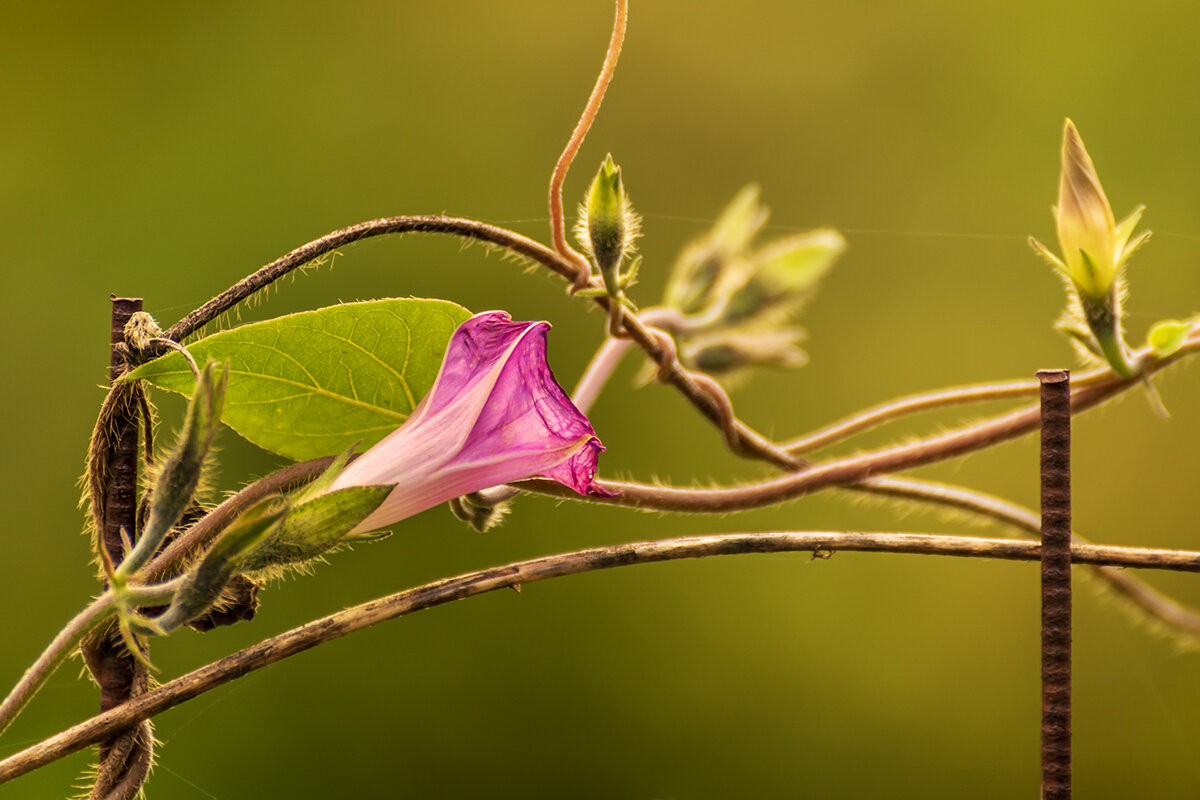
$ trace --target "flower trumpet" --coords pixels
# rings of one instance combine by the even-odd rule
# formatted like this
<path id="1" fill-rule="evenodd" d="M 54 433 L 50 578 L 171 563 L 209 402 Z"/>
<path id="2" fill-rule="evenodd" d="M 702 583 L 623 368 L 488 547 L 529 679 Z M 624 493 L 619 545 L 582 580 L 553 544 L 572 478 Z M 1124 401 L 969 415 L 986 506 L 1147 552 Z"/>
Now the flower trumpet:
<path id="1" fill-rule="evenodd" d="M 573 404 L 555 380 L 546 360 L 547 322 L 514 322 L 506 312 L 490 311 L 472 317 L 455 330 L 432 388 L 400 427 L 345 468 L 326 489 L 331 492 L 353 486 L 391 484 L 395 486 L 380 506 L 355 527 L 354 532 L 373 531 L 449 500 L 499 484 L 534 477 L 551 478 L 583 494 L 610 494 L 594 482 L 598 454 L 604 449 L 587 418 Z"/>

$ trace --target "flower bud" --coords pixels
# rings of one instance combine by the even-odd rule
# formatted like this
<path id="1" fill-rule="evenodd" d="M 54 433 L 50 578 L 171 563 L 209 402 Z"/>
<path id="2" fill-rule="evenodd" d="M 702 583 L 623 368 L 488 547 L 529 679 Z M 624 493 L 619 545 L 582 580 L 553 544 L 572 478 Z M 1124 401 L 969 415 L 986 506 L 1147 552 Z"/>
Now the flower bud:
<path id="1" fill-rule="evenodd" d="M 1064 122 L 1058 202 L 1053 211 L 1062 255 L 1057 256 L 1035 239 L 1029 239 L 1034 249 L 1051 263 L 1065 280 L 1071 294 L 1067 312 L 1059 327 L 1077 337 L 1082 329 L 1090 330 L 1092 342 L 1083 342 L 1087 350 L 1101 355 L 1118 374 L 1128 377 L 1136 373 L 1138 366 L 1130 363 L 1121 332 L 1121 303 L 1125 294 L 1122 271 L 1127 258 L 1150 236 L 1149 231 L 1130 239 L 1144 209 L 1139 207 L 1120 223 L 1116 222 L 1094 165 L 1073 123 L 1069 119 Z"/>
<path id="2" fill-rule="evenodd" d="M 227 365 L 218 372 L 216 364 L 210 363 L 199 373 L 176 446 L 168 456 L 154 483 L 149 500 L 149 514 L 136 545 L 119 567 L 119 574 L 125 576 L 133 574 L 155 553 L 167 534 L 191 505 L 202 475 L 205 460 L 220 424 L 229 371 Z"/>
<path id="3" fill-rule="evenodd" d="M 479 493 L 472 493 L 451 500 L 449 505 L 452 512 L 457 519 L 467 523 L 478 532 L 485 532 L 499 525 L 511 509 L 508 500 L 490 500 L 484 497 Z"/>
<path id="4" fill-rule="evenodd" d="M 241 571 L 254 572 L 272 567 L 301 564 L 321 556 L 344 542 L 346 535 L 380 506 L 394 488 L 390 485 L 351 487 L 325 493 L 293 506 L 286 518 L 250 552 L 241 561 Z"/>
<path id="5" fill-rule="evenodd" d="M 1074 125 L 1068 120 L 1064 125 L 1058 198 L 1055 214 L 1058 237 L 1069 272 L 1084 293 L 1095 298 L 1106 294 L 1115 276 L 1116 264 L 1113 237 L 1115 222 L 1112 210 L 1101 185 L 1093 163 Z"/>
<path id="6" fill-rule="evenodd" d="M 1132 233 L 1143 212 L 1143 206 L 1136 209 L 1125 219 L 1117 224 L 1095 168 L 1073 123 L 1069 119 L 1064 123 L 1058 202 L 1053 211 L 1062 254 L 1061 258 L 1053 254 L 1041 243 L 1031 239 L 1031 244 L 1067 278 L 1083 298 L 1106 300 L 1112 294 L 1121 269 L 1128 258 L 1150 235 L 1146 232 L 1131 240 Z"/>
<path id="7" fill-rule="evenodd" d="M 800 331 L 793 330 L 722 331 L 695 339 L 681 352 L 681 357 L 686 365 L 713 375 L 721 375 L 752 367 L 796 368 L 807 364 L 808 356 L 797 344 L 804 337 Z"/>
<path id="8" fill-rule="evenodd" d="M 633 241 L 639 233 L 640 220 L 634 212 L 623 185 L 619 169 L 609 154 L 601 166 L 588 191 L 585 203 L 581 208 L 576 234 L 598 268 L 610 296 L 617 297 L 620 293 L 618 270 L 623 258 L 633 251 Z"/>
<path id="9" fill-rule="evenodd" d="M 288 515 L 287 503 L 280 504 L 277 496 L 264 500 L 246 512 L 227 528 L 200 560 L 189 568 L 181 585 L 167 610 L 154 620 L 157 633 L 167 633 L 207 611 L 221 596 L 230 580 L 243 568 L 243 558 L 275 531 Z"/>

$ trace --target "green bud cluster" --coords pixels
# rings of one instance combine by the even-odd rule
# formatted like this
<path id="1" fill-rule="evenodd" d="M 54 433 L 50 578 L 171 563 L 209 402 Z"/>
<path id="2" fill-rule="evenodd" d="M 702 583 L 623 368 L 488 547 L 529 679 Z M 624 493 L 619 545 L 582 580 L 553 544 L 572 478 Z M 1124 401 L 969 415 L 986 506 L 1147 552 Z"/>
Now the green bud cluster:
<path id="1" fill-rule="evenodd" d="M 686 366 L 727 378 L 736 377 L 755 367 L 795 368 L 807 362 L 807 355 L 799 346 L 805 334 L 793 321 L 845 248 L 845 240 L 836 230 L 825 228 L 794 234 L 758 245 L 754 242 L 769 217 L 768 209 L 760 203 L 758 186 L 750 185 L 741 190 L 705 234 L 685 248 L 674 266 L 665 295 L 665 304 L 682 314 L 684 320 L 675 333 L 680 356 Z"/>

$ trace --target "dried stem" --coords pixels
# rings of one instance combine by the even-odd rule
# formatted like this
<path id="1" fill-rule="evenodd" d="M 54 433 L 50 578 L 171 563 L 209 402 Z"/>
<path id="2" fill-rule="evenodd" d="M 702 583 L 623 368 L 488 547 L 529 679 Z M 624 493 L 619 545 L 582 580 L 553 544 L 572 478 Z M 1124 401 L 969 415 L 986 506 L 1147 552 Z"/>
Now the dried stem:
<path id="1" fill-rule="evenodd" d="M 567 172 L 596 116 L 608 86 L 612 79 L 624 39 L 627 21 L 627 0 L 616 0 L 616 10 L 613 29 L 603 64 L 585 108 L 553 170 L 549 191 L 549 208 L 553 246 L 556 252 L 573 265 L 576 271 L 572 284 L 574 290 L 582 289 L 589 282 L 591 271 L 590 263 L 569 245 L 566 238 L 562 198 L 562 188 Z"/>
<path id="2" fill-rule="evenodd" d="M 0 762 L 0 784 L 52 762 L 243 675 L 313 647 L 387 620 L 501 588 L 603 569 L 672 560 L 748 553 L 865 551 L 1038 561 L 1040 544 L 1034 541 L 904 533 L 785 532 L 781 533 L 736 533 L 678 538 L 594 548 L 518 562 L 442 580 L 382 598 L 319 619 L 269 639 L 174 680 L 28 748 Z M 1200 572 L 1200 552 L 1077 544 L 1072 547 L 1073 561 L 1080 563 Z"/>

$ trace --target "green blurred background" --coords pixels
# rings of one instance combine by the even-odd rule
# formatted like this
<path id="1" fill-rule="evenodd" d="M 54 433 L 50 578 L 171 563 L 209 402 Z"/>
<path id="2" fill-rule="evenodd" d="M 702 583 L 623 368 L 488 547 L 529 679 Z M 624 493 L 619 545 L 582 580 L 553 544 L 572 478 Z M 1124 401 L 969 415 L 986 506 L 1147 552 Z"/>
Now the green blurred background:
<path id="1" fill-rule="evenodd" d="M 167 324 L 263 263 L 330 230 L 375 216 L 443 212 L 497 221 L 545 241 L 547 176 L 592 84 L 611 25 L 611 3 L 526 0 L 504 3 L 245 3 L 209 4 L 8 3 L 0 13 L 0 231 L 6 248 L 0 332 L 9 364 L 0 403 L 0 485 L 7 514 L 0 565 L 0 682 L 10 685 L 58 627 L 96 591 L 76 501 L 84 451 L 105 379 L 109 292 L 138 296 Z M 152 798 L 332 797 L 831 798 L 1032 798 L 1038 791 L 1038 595 L 1033 565 L 846 553 L 818 563 L 803 555 L 750 556 L 594 573 L 477 598 L 378 627 L 261 671 L 160 716 L 161 763 L 150 784 Z M 897 394 L 1073 364 L 1069 346 L 1049 328 L 1063 301 L 1057 281 L 1023 241 L 1031 233 L 1051 242 L 1061 119 L 1077 121 L 1119 216 L 1143 202 L 1155 239 L 1132 260 L 1131 335 L 1200 307 L 1200 63 L 1193 47 L 1199 7 L 1177 2 L 908 3 L 634 0 L 623 62 L 565 193 L 571 207 L 606 151 L 615 154 L 645 225 L 642 303 L 656 300 L 673 257 L 747 180 L 761 181 L 776 233 L 833 223 L 851 245 L 805 317 L 812 363 L 798 372 L 761 374 L 734 395 L 741 415 L 758 428 L 787 437 Z M 522 497 L 505 527 L 481 536 L 437 509 L 405 523 L 390 541 L 337 556 L 315 576 L 272 586 L 254 623 L 154 643 L 164 679 L 324 613 L 448 574 L 588 545 L 715 531 L 822 529 L 981 532 L 957 520 L 861 505 L 829 492 L 785 507 L 737 515 L 685 519 Z M 1134 622 L 1077 572 L 1075 774 L 1081 798 L 1194 797 L 1200 794 L 1200 686 L 1197 655 Z M 1075 426 L 1076 527 L 1101 542 L 1197 548 L 1200 364 L 1191 361 L 1158 381 L 1174 419 L 1160 420 L 1139 393 L 1082 417 Z M 563 384 L 572 385 L 601 337 L 602 317 L 565 298 L 562 283 L 451 240 L 411 236 L 350 246 L 332 267 L 284 285 L 246 319 L 376 296 L 436 296 L 554 322 L 551 359 Z M 677 395 L 659 386 L 633 391 L 631 359 L 591 416 L 607 447 L 602 474 L 700 484 L 754 478 L 766 469 L 734 458 Z M 921 472 L 1037 504 L 1036 443 L 1026 440 Z M 0 743 L 5 755 L 92 713 L 97 692 L 67 666 Z M 86 752 L 0 788 L 3 798 L 63 797 L 91 759 Z M 273 459 L 225 432 L 224 488 L 272 469 Z M 989 410 L 966 409 L 875 432 L 835 452 L 935 430 Z M 1195 576 L 1150 574 L 1155 585 L 1200 604 Z M 168 426 L 183 405 L 173 396 L 159 399 Z"/>

